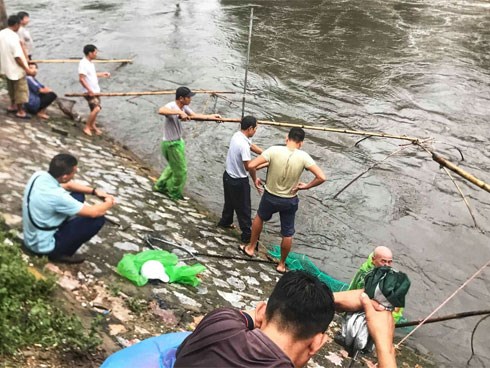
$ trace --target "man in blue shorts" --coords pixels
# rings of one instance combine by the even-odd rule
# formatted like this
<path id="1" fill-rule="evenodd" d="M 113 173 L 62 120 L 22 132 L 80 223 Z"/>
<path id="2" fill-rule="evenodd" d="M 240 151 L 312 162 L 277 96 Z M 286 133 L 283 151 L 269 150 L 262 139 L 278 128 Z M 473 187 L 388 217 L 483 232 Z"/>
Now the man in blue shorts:
<path id="1" fill-rule="evenodd" d="M 281 225 L 281 258 L 276 270 L 280 273 L 284 273 L 286 269 L 285 261 L 291 249 L 293 236 L 295 232 L 294 223 L 299 201 L 297 194 L 298 190 L 306 190 L 321 184 L 326 180 L 325 174 L 315 163 L 309 154 L 301 150 L 304 142 L 305 132 L 300 128 L 291 128 L 286 141 L 286 146 L 273 146 L 264 151 L 261 155 L 250 162 L 248 166 L 250 174 L 253 178 L 253 172 L 260 165 L 268 163 L 268 168 L 264 193 L 261 200 L 257 214 L 253 222 L 251 239 L 248 245 L 240 247 L 243 252 L 251 258 L 254 254 L 254 249 L 263 227 L 263 222 L 270 220 L 273 214 L 279 212 Z M 311 172 L 315 177 L 308 183 L 303 183 L 299 181 L 302 173 L 305 169 Z M 263 185 L 258 177 L 255 182 L 256 189 Z"/>

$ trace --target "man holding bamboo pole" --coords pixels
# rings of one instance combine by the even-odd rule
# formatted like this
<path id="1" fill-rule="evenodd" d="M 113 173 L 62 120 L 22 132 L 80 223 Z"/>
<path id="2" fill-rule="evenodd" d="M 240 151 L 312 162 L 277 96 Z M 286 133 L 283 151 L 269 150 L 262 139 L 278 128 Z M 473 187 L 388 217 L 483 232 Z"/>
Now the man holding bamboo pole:
<path id="1" fill-rule="evenodd" d="M 157 181 L 154 186 L 154 190 L 164 194 L 173 200 L 179 200 L 184 199 L 183 192 L 187 177 L 187 164 L 185 156 L 185 143 L 183 139 L 183 127 L 180 120 L 190 120 L 194 118 L 205 119 L 209 118 L 214 119 L 222 117 L 217 114 L 206 115 L 194 113 L 189 106 L 191 98 L 196 94 L 186 87 L 179 87 L 176 91 L 175 101 L 169 103 L 159 109 L 158 114 L 165 115 L 164 132 L 161 147 L 162 154 L 166 159 L 168 164 Z"/>
<path id="2" fill-rule="evenodd" d="M 291 129 L 286 140 L 286 146 L 273 146 L 264 151 L 261 155 L 250 162 L 248 166 L 251 177 L 259 165 L 269 163 L 264 193 L 260 202 L 256 217 L 253 221 L 251 239 L 248 245 L 239 247 L 241 251 L 251 258 L 254 254 L 255 247 L 263 227 L 263 222 L 270 220 L 273 214 L 279 212 L 280 216 L 282 241 L 281 242 L 281 258 L 276 270 L 280 273 L 286 273 L 285 261 L 291 249 L 293 236 L 295 232 L 294 224 L 299 202 L 297 194 L 299 190 L 306 190 L 321 184 L 326 180 L 325 174 L 315 163 L 309 154 L 301 150 L 304 142 L 305 134 L 303 129 L 295 127 Z M 315 177 L 308 183 L 299 182 L 302 173 L 305 169 L 311 172 Z M 255 185 L 258 190 L 262 184 L 260 178 L 256 178 Z"/>
<path id="3" fill-rule="evenodd" d="M 111 73 L 107 72 L 101 72 L 97 73 L 94 65 L 93 60 L 96 59 L 98 50 L 94 45 L 89 44 L 84 46 L 83 53 L 84 51 L 84 58 L 80 61 L 78 70 L 79 76 L 79 80 L 86 94 L 85 98 L 87 101 L 90 109 L 90 113 L 83 131 L 86 135 L 91 136 L 95 133 L 97 135 L 101 135 L 102 131 L 96 127 L 96 118 L 101 109 L 100 98 L 94 95 L 96 93 L 100 93 L 100 89 L 98 81 L 98 77 L 109 78 Z"/>

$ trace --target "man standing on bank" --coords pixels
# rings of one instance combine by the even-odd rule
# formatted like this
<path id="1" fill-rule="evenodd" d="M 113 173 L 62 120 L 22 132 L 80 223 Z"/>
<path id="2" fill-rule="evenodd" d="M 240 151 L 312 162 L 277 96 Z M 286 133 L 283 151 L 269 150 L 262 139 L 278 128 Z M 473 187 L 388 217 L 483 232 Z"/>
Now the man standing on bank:
<path id="1" fill-rule="evenodd" d="M 183 192 L 187 177 L 187 164 L 185 156 L 185 143 L 183 139 L 183 127 L 180 120 L 190 120 L 194 118 L 204 119 L 209 118 L 213 119 L 222 117 L 217 114 L 206 115 L 194 113 L 190 108 L 191 98 L 196 94 L 186 87 L 179 87 L 176 91 L 175 101 L 169 102 L 158 110 L 158 114 L 165 115 L 164 130 L 161 146 L 162 155 L 164 156 L 168 164 L 157 181 L 154 186 L 154 190 L 164 194 L 173 200 L 180 200 L 184 199 Z"/>
<path id="2" fill-rule="evenodd" d="M 286 141 L 286 146 L 273 146 L 264 151 L 261 155 L 250 162 L 248 166 L 251 177 L 260 164 L 269 163 L 264 191 L 256 216 L 253 222 L 251 239 L 248 245 L 240 247 L 241 251 L 250 257 L 254 255 L 255 246 L 263 227 L 263 222 L 270 220 L 273 214 L 279 212 L 280 216 L 282 241 L 281 242 L 281 258 L 276 270 L 280 273 L 286 272 L 285 260 L 291 249 L 293 236 L 295 232 L 294 224 L 295 220 L 295 214 L 298 208 L 299 200 L 297 194 L 299 190 L 306 190 L 321 184 L 326 180 L 325 174 L 315 163 L 309 154 L 301 150 L 304 142 L 305 134 L 304 130 L 300 128 L 291 128 Z M 299 182 L 302 173 L 305 169 L 311 172 L 315 177 L 308 183 Z M 258 177 L 255 182 L 256 188 L 260 188 L 262 184 Z"/>
<path id="3" fill-rule="evenodd" d="M 8 93 L 12 104 L 7 109 L 7 113 L 15 113 L 16 118 L 29 119 L 32 117 L 24 110 L 23 104 L 28 102 L 28 88 L 26 79 L 26 75 L 35 75 L 28 64 L 17 32 L 20 26 L 20 21 L 18 15 L 10 15 L 7 21 L 8 27 L 0 31 L 0 74 L 6 75 Z"/>
<path id="4" fill-rule="evenodd" d="M 95 133 L 97 135 L 101 135 L 102 131 L 96 127 L 96 118 L 101 109 L 100 97 L 94 95 L 101 92 L 98 81 L 98 77 L 109 78 L 111 73 L 107 72 L 96 72 L 95 66 L 92 60 L 96 59 L 98 51 L 95 45 L 88 44 L 84 46 L 83 52 L 85 56 L 81 60 L 78 67 L 79 81 L 83 87 L 84 93 L 87 93 L 86 99 L 90 109 L 90 113 L 83 131 L 86 135 L 91 136 Z"/>
<path id="5" fill-rule="evenodd" d="M 226 168 L 223 175 L 224 203 L 222 214 L 218 226 L 226 228 L 232 228 L 234 212 L 236 213 L 241 231 L 241 242 L 246 243 L 250 242 L 251 232 L 251 193 L 249 181 L 248 167 L 251 160 L 251 151 L 257 154 L 261 154 L 263 150 L 253 143 L 251 139 L 255 134 L 257 130 L 257 121 L 255 117 L 251 116 L 245 116 L 241 121 L 240 131 L 236 132 L 231 139 L 226 160 Z M 256 178 L 255 169 L 251 174 L 252 179 L 255 184 Z"/>
<path id="6" fill-rule="evenodd" d="M 84 261 L 83 257 L 74 253 L 86 242 L 99 232 L 105 221 L 104 214 L 115 205 L 115 198 L 99 189 L 89 187 L 72 181 L 77 171 L 78 160 L 70 154 L 58 154 L 51 160 L 48 173 L 43 171 L 34 173 L 27 184 L 24 194 L 23 203 L 23 222 L 24 244 L 28 250 L 39 255 L 47 255 L 51 261 L 66 263 L 79 263 Z M 86 194 L 94 195 L 103 200 L 103 202 L 95 205 L 89 205 L 83 202 Z"/>
<path id="7" fill-rule="evenodd" d="M 20 39 L 21 44 L 24 50 L 26 57 L 30 60 L 32 59 L 32 55 L 34 46 L 33 44 L 33 40 L 27 27 L 30 21 L 30 17 L 28 13 L 24 11 L 20 11 L 17 15 L 20 21 L 20 27 L 17 32 Z"/>

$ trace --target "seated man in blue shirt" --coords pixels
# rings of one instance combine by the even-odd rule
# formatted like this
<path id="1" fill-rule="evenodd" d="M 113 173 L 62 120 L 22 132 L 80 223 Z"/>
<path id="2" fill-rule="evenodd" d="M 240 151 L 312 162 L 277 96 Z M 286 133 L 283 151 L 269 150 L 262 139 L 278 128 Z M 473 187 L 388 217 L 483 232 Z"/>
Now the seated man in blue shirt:
<path id="1" fill-rule="evenodd" d="M 26 78 L 29 90 L 29 101 L 24 105 L 27 111 L 32 114 L 36 114 L 39 118 L 44 119 L 48 119 L 49 117 L 46 113 L 47 107 L 58 97 L 50 88 L 46 87 L 35 78 L 37 74 L 37 64 L 33 63 L 29 63 L 34 74 L 33 76 L 27 76 Z"/>
<path id="2" fill-rule="evenodd" d="M 114 197 L 99 189 L 89 187 L 72 181 L 77 169 L 78 162 L 76 158 L 69 154 L 58 154 L 51 160 L 48 173 L 43 171 L 34 173 L 26 187 L 23 200 L 23 222 L 24 244 L 28 250 L 39 255 L 47 255 L 51 261 L 69 263 L 79 263 L 84 261 L 83 257 L 75 254 L 82 244 L 91 239 L 102 227 L 105 221 L 104 215 L 115 203 Z M 95 205 L 84 204 L 85 194 L 93 194 L 104 201 Z"/>

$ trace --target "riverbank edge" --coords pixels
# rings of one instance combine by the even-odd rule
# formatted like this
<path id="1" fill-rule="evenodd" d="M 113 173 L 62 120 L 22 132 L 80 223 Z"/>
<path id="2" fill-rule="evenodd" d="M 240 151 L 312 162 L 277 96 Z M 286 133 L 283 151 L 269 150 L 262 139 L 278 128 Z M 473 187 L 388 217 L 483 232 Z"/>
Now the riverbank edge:
<path id="1" fill-rule="evenodd" d="M 143 162 L 126 147 L 105 134 L 104 136 L 92 139 L 90 144 L 99 147 L 104 150 L 110 150 L 112 155 L 120 157 L 128 165 L 136 167 L 139 173 L 148 177 L 155 177 L 159 174 L 155 169 Z M 49 114 L 53 117 L 47 123 L 34 119 L 29 124 L 44 134 L 75 137 L 82 137 L 81 124 L 65 118 L 57 108 L 50 108 Z M 428 355 L 421 355 L 409 348 L 403 347 L 398 356 L 398 365 L 405 367 L 428 367 L 435 366 Z M 191 198 L 190 203 L 197 213 L 203 216 L 212 224 L 216 223 L 217 217 L 207 209 L 203 205 Z M 145 325 L 149 317 L 141 315 L 142 321 L 132 321 L 131 326 L 125 327 L 129 333 L 116 335 L 128 341 L 136 335 L 134 326 Z M 121 346 L 121 339 L 117 339 L 108 332 L 103 338 L 105 342 L 103 348 L 107 354 L 119 349 L 113 342 L 117 341 Z M 143 297 L 150 298 L 151 291 L 146 289 L 145 295 L 139 294 L 142 290 L 125 284 L 123 294 L 136 299 Z M 191 318 L 183 318 L 180 323 L 171 328 L 166 328 L 166 331 L 192 328 L 194 325 Z M 112 274 L 98 275 L 97 280 L 110 286 L 119 276 Z M 346 354 L 342 352 L 342 348 L 332 341 L 325 348 L 327 352 L 337 354 L 341 357 Z M 320 359 L 314 358 L 315 362 L 328 366 L 338 366 L 330 359 Z M 66 273 L 87 272 L 70 266 L 60 268 Z M 12 119 L 3 113 L 0 116 L 0 124 L 6 124 L 8 120 L 17 122 L 17 119 Z M 202 310 L 187 308 L 194 317 L 201 315 Z M 265 287 L 261 286 L 265 295 L 274 283 L 270 282 Z M 339 366 L 345 366 L 349 365 L 349 359 L 342 359 Z M 6 106 L 6 96 L 2 95 L 2 105 Z M 237 233 L 227 232 L 228 236 L 236 237 Z M 20 231 L 18 224 L 10 227 Z M 109 322 L 105 327 L 105 331 L 109 332 Z M 212 265 L 219 268 L 219 261 Z M 64 295 L 60 297 L 69 299 L 71 296 Z M 217 304 L 219 300 L 213 300 L 212 304 Z M 72 301 L 68 302 L 74 305 L 78 303 Z M 338 324 L 333 328 L 338 331 Z M 195 238 L 196 242 L 203 239 Z M 17 124 L 26 124 L 24 121 Z M 254 265 L 245 265 L 250 268 Z M 125 322 L 119 321 L 123 326 Z M 231 290 L 232 295 L 236 292 Z M 175 204 L 178 209 L 179 204 Z M 151 331 L 152 335 L 156 331 Z M 112 345 L 109 340 L 112 340 Z"/>

